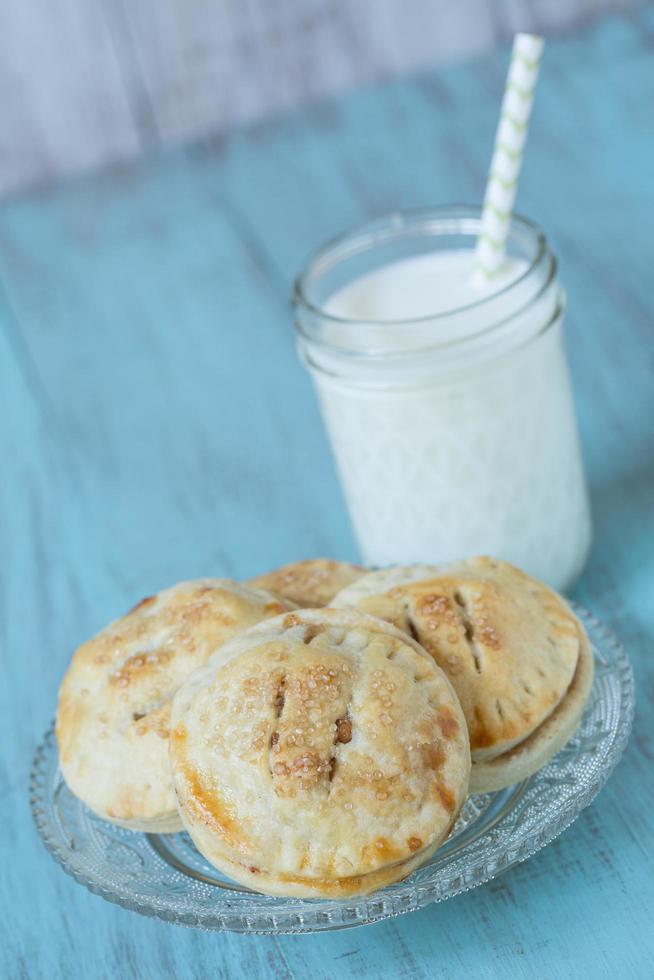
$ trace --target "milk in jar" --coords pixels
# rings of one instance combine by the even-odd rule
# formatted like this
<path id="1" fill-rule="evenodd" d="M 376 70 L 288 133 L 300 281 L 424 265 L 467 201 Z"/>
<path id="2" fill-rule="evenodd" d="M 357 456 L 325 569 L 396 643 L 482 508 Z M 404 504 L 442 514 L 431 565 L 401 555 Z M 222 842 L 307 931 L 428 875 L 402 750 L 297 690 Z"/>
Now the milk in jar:
<path id="1" fill-rule="evenodd" d="M 371 565 L 413 562 L 443 562 L 484 553 L 512 562 L 560 590 L 570 586 L 581 570 L 590 544 L 589 510 L 562 335 L 564 297 L 557 278 L 556 262 L 541 232 L 524 219 L 513 218 L 507 259 L 500 273 L 481 287 L 472 284 L 474 239 L 480 222 L 478 210 L 454 208 L 393 215 L 348 235 L 319 251 L 295 289 L 299 352 L 312 373 L 363 561 Z"/>

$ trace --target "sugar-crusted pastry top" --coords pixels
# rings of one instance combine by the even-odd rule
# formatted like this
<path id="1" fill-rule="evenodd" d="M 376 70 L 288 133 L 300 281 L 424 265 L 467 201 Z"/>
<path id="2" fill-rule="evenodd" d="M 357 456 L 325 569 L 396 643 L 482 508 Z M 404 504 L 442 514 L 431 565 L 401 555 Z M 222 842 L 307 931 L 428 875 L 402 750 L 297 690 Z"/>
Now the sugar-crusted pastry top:
<path id="1" fill-rule="evenodd" d="M 171 761 L 181 815 L 198 848 L 218 867 L 255 888 L 277 894 L 346 895 L 367 890 L 403 876 L 437 846 L 449 830 L 466 796 L 470 763 L 467 733 L 459 702 L 444 674 L 415 642 L 384 622 L 353 612 L 323 609 L 299 610 L 254 627 L 225 646 L 179 690 L 174 700 L 171 739 Z"/>
<path id="2" fill-rule="evenodd" d="M 363 567 L 329 559 L 316 558 L 291 563 L 250 580 L 249 585 L 265 589 L 285 597 L 302 607 L 321 607 L 327 605 L 336 594 L 362 576 L 366 571 Z"/>
<path id="3" fill-rule="evenodd" d="M 171 698 L 178 686 L 224 642 L 237 632 L 289 608 L 290 604 L 264 591 L 245 588 L 228 580 L 207 579 L 183 583 L 144 600 L 77 650 L 61 685 L 56 728 L 62 771 L 71 789 L 101 816 L 130 824 L 145 825 L 170 818 L 179 825 L 168 763 L 168 741 Z"/>
<path id="4" fill-rule="evenodd" d="M 473 761 L 495 757 L 528 737 L 553 711 L 565 695 L 572 680 L 579 655 L 579 637 L 576 618 L 559 595 L 507 563 L 481 557 L 445 565 L 397 567 L 370 573 L 337 595 L 331 605 L 341 608 L 353 607 L 391 622 L 417 639 L 446 672 L 459 696 L 468 724 Z"/>

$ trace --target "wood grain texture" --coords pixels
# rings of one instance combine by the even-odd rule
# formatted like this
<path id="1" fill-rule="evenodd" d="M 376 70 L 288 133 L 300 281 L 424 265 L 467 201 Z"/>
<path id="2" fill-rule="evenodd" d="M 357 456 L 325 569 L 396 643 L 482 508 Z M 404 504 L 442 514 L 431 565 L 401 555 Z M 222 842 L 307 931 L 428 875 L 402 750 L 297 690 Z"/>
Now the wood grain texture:
<path id="1" fill-rule="evenodd" d="M 54 17 L 47 0 L 0 0 L 0 150 L 0 196 L 139 154 L 143 148 L 225 130 L 233 124 L 262 117 L 365 82 L 452 60 L 493 47 L 516 30 L 538 30 L 551 35 L 589 20 L 607 8 L 632 8 L 636 0 L 456 0 L 321 0 L 59 0 Z"/>
<path id="2" fill-rule="evenodd" d="M 119 160 L 136 155 L 141 149 L 141 135 L 130 102 L 130 93 L 105 16 L 101 0 L 58 0 L 55 16 L 49 0 L 32 0 L 28 3 L 15 3 L 5 0 L 0 5 L 0 103 L 3 107 L 0 122 L 0 194 L 61 178 L 66 174 L 92 169 L 110 160 Z"/>
<path id="3" fill-rule="evenodd" d="M 107 904 L 69 880 L 46 854 L 30 823 L 26 788 L 31 755 L 52 714 L 59 680 L 73 646 L 141 596 L 181 578 L 201 574 L 247 576 L 292 558 L 319 552 L 354 560 L 355 550 L 313 394 L 294 352 L 287 299 L 292 277 L 318 241 L 363 218 L 396 207 L 481 198 L 508 53 L 376 88 L 194 148 L 175 152 L 0 209 L 0 631 L 4 682 L 0 689 L 0 740 L 3 771 L 0 976 L 33 978 L 120 977 L 380 978 L 489 977 L 650 977 L 654 971 L 651 919 L 654 897 L 652 746 L 654 602 L 654 405 L 650 226 L 654 205 L 652 126 L 654 10 L 645 8 L 633 19 L 613 18 L 576 37 L 548 46 L 521 187 L 520 208 L 546 227 L 559 258 L 569 300 L 568 341 L 592 493 L 596 536 L 590 564 L 575 594 L 622 637 L 634 662 L 638 688 L 637 724 L 626 757 L 595 804 L 552 846 L 487 886 L 416 914 L 353 932 L 280 938 L 204 934 L 153 922 Z"/>

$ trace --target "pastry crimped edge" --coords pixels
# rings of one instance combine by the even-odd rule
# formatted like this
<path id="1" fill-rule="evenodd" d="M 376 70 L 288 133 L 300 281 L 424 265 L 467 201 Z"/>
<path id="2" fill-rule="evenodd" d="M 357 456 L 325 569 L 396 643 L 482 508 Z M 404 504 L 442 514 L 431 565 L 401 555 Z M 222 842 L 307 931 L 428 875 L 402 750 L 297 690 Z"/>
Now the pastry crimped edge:
<path id="1" fill-rule="evenodd" d="M 470 781 L 470 792 L 474 794 L 497 791 L 527 779 L 547 764 L 567 743 L 579 727 L 593 687 L 594 671 L 594 659 L 591 645 L 583 625 L 579 623 L 580 637 L 580 653 L 575 674 L 566 694 L 553 713 L 527 738 L 512 749 L 491 760 L 473 762 Z"/>
<path id="2" fill-rule="evenodd" d="M 467 797 L 470 761 L 466 727 L 456 694 L 445 674 L 419 644 L 387 622 L 349 610 L 320 609 L 297 611 L 257 625 L 222 647 L 206 665 L 195 672 L 177 693 L 173 704 L 171 738 L 171 762 L 181 816 L 197 847 L 211 863 L 234 880 L 246 886 L 272 895 L 337 898 L 365 894 L 405 877 L 429 858 L 449 834 Z M 213 691 L 216 678 L 222 668 L 250 651 L 260 649 L 271 632 L 285 620 L 291 620 L 301 628 L 324 625 L 355 629 L 362 628 L 398 640 L 435 668 L 439 683 L 447 694 L 446 704 L 456 712 L 459 747 L 452 758 L 455 762 L 463 752 L 453 808 L 441 831 L 416 853 L 363 874 L 356 874 L 344 877 L 316 877 L 285 873 L 279 869 L 251 866 L 247 857 L 240 861 L 234 859 L 234 852 L 224 847 L 221 838 L 212 837 L 202 826 L 206 821 L 191 818 L 196 807 L 190 807 L 185 785 L 188 760 L 183 751 L 188 734 L 184 722 L 196 695 L 206 687 Z M 183 749 L 177 750 L 179 736 Z M 353 724 L 358 724 L 354 715 Z"/>

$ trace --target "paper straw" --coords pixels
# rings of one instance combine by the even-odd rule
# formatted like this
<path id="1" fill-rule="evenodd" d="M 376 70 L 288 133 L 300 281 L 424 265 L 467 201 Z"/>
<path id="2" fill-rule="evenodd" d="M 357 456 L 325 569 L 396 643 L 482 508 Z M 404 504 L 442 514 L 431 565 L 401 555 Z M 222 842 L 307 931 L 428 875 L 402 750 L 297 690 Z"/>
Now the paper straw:
<path id="1" fill-rule="evenodd" d="M 539 36 L 518 33 L 515 37 L 484 200 L 480 232 L 476 243 L 474 283 L 480 286 L 494 275 L 504 262 L 508 235 L 515 199 L 544 43 Z"/>

